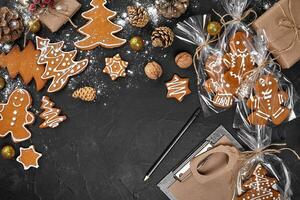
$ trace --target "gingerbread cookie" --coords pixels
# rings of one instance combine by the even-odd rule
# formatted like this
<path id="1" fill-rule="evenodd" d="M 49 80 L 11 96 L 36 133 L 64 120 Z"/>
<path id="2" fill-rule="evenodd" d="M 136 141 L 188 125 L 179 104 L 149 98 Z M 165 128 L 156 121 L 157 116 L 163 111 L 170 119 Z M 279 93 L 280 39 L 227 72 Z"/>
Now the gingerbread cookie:
<path id="1" fill-rule="evenodd" d="M 175 74 L 171 80 L 165 84 L 167 88 L 167 98 L 174 98 L 178 101 L 181 102 L 185 96 L 191 93 L 191 91 L 189 88 L 189 79 L 187 78 L 182 78 L 179 76 Z"/>
<path id="2" fill-rule="evenodd" d="M 209 78 L 204 82 L 204 86 L 207 92 L 210 93 L 214 93 L 218 92 L 221 88 L 224 74 L 224 72 L 226 69 L 226 68 L 223 64 L 219 56 L 215 55 L 210 55 L 207 59 L 205 63 L 205 71 L 207 74 Z"/>
<path id="3" fill-rule="evenodd" d="M 103 70 L 103 73 L 109 74 L 111 78 L 113 81 L 120 77 L 126 77 L 126 71 L 125 71 L 128 65 L 128 62 L 122 60 L 122 59 L 119 54 L 116 54 L 114 57 L 110 58 L 105 58 L 106 65 Z"/>
<path id="4" fill-rule="evenodd" d="M 37 36 L 36 41 L 37 49 L 41 51 L 40 56 L 38 60 L 38 64 L 46 64 L 46 69 L 42 76 L 43 79 L 53 79 L 48 89 L 48 92 L 54 92 L 58 91 L 64 87 L 67 83 L 70 77 L 78 74 L 85 70 L 88 64 L 88 58 L 80 61 L 73 61 L 77 53 L 77 49 L 69 52 L 64 52 L 60 49 L 63 47 L 64 43 L 63 41 L 56 43 L 50 43 L 50 39 L 44 39 Z"/>
<path id="5" fill-rule="evenodd" d="M 231 107 L 235 96 L 236 96 L 241 82 L 245 77 L 247 73 L 253 69 L 255 64 L 254 60 L 250 54 L 250 51 L 247 45 L 250 41 L 245 32 L 236 32 L 232 37 L 229 42 L 229 52 L 224 55 L 222 61 L 224 63 L 220 64 L 228 69 L 222 75 L 220 86 L 213 100 L 213 104 L 218 107 L 225 108 Z"/>
<path id="6" fill-rule="evenodd" d="M 42 128 L 54 128 L 58 126 L 59 124 L 65 120 L 66 120 L 66 116 L 59 116 L 59 115 L 61 111 L 60 109 L 54 108 L 55 104 L 55 103 L 52 102 L 49 97 L 43 95 L 41 108 L 45 110 L 40 115 L 40 117 L 45 120 L 44 121 L 39 127 Z"/>
<path id="7" fill-rule="evenodd" d="M 20 147 L 20 154 L 17 158 L 16 160 L 23 165 L 24 170 L 27 170 L 32 167 L 37 168 L 39 167 L 38 161 L 42 155 L 42 154 L 36 151 L 33 145 L 32 145 L 27 148 Z"/>
<path id="8" fill-rule="evenodd" d="M 90 4 L 93 8 L 81 14 L 83 18 L 89 20 L 87 24 L 82 27 L 78 29 L 78 32 L 86 36 L 81 40 L 74 43 L 77 48 L 84 50 L 91 50 L 97 47 L 97 46 L 101 46 L 105 48 L 114 48 L 119 47 L 126 43 L 126 40 L 118 37 L 114 35 L 116 33 L 122 30 L 122 26 L 112 23 L 111 19 L 115 17 L 117 13 L 106 8 L 105 5 L 107 1 L 105 0 L 92 0 Z"/>
<path id="9" fill-rule="evenodd" d="M 5 137 L 9 133 L 11 133 L 11 136 L 14 142 L 19 142 L 24 141 L 30 138 L 32 133 L 28 130 L 25 126 L 33 123 L 35 118 L 33 114 L 27 110 L 32 106 L 32 100 L 30 94 L 26 90 L 22 89 L 15 89 L 11 94 L 6 104 L 0 104 L 0 137 Z"/>
<path id="10" fill-rule="evenodd" d="M 267 176 L 268 172 L 266 169 L 259 164 L 255 169 L 251 177 L 242 184 L 242 188 L 245 192 L 236 199 L 239 200 L 260 200 L 258 199 L 265 200 L 281 200 L 280 194 L 281 193 L 274 189 L 277 183 L 278 182 L 276 178 L 272 178 Z"/>
<path id="11" fill-rule="evenodd" d="M 288 117 L 290 113 L 290 109 L 283 105 L 288 101 L 289 96 L 286 92 L 279 89 L 278 80 L 272 75 L 264 75 L 259 78 L 256 82 L 254 90 L 256 96 L 252 96 L 247 102 L 247 106 L 253 111 L 247 118 L 250 123 L 254 125 L 266 125 L 269 120 L 276 125 L 280 124 Z"/>
<path id="12" fill-rule="evenodd" d="M 0 55 L 0 66 L 3 67 L 7 67 L 10 78 L 14 79 L 19 74 L 23 80 L 24 84 L 28 85 L 31 81 L 32 79 L 35 81 L 36 85 L 36 90 L 38 91 L 42 89 L 45 85 L 47 81 L 41 78 L 42 74 L 44 73 L 45 67 L 46 66 L 37 64 L 37 62 L 39 55 L 39 51 L 34 48 L 34 44 L 30 41 L 29 41 L 26 47 L 21 52 L 18 45 L 15 45 L 10 52 L 6 55 L 4 53 Z"/>

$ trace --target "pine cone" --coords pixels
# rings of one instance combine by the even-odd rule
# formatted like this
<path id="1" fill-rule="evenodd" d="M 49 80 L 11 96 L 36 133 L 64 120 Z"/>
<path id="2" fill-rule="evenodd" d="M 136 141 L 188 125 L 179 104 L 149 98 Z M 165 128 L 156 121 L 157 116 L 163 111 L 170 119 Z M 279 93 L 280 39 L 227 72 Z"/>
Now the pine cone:
<path id="1" fill-rule="evenodd" d="M 137 27 L 141 28 L 145 27 L 148 23 L 150 18 L 148 13 L 147 10 L 143 7 L 128 6 L 127 9 L 129 21 L 131 25 Z"/>
<path id="2" fill-rule="evenodd" d="M 159 28 L 155 28 L 155 29 L 152 33 L 152 38 L 151 36 L 152 44 L 155 47 L 161 47 L 166 48 L 172 45 L 172 44 L 174 40 L 174 34 L 172 30 L 168 27 L 157 27 Z"/>
<path id="3" fill-rule="evenodd" d="M 72 95 L 73 98 L 78 98 L 84 101 L 92 101 L 96 99 L 96 90 L 94 88 L 90 87 L 82 87 L 84 88 L 80 88 L 74 91 Z"/>
<path id="4" fill-rule="evenodd" d="M 173 18 L 177 18 L 179 17 L 186 12 L 187 9 L 189 4 L 189 0 L 156 0 L 155 3 L 157 9 L 159 13 L 160 14 L 169 19 Z"/>
<path id="5" fill-rule="evenodd" d="M 18 13 L 18 12 L 14 10 L 10 10 L 9 8 L 5 7 L 1 7 L 0 10 L 0 43 L 3 43 L 12 42 L 16 40 L 21 37 L 22 33 L 24 30 L 24 26 L 23 21 L 21 17 Z"/>

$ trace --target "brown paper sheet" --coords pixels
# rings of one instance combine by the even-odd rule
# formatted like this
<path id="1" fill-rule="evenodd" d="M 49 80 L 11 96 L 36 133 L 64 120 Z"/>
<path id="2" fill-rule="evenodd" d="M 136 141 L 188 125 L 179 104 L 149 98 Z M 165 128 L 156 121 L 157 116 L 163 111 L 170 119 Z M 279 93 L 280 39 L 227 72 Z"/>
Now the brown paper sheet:
<path id="1" fill-rule="evenodd" d="M 267 11 L 253 23 L 253 26 L 256 31 L 260 30 L 264 30 L 268 38 L 269 44 L 269 48 L 277 59 L 282 68 L 286 69 L 292 67 L 296 62 L 300 60 L 300 0 L 280 0 L 271 8 Z M 288 26 L 292 25 L 293 17 L 296 23 L 295 25 L 298 26 L 298 29 L 294 29 L 291 27 L 283 26 L 282 21 L 288 22 Z M 293 39 L 297 36 L 296 40 Z M 292 42 L 294 44 L 291 46 Z"/>
<path id="2" fill-rule="evenodd" d="M 69 21 L 68 17 L 69 18 L 70 18 L 80 9 L 81 5 L 78 1 L 74 0 L 61 0 L 56 3 L 56 6 L 61 5 L 61 6 L 66 9 L 59 12 L 54 9 L 49 9 L 48 13 L 46 13 L 40 16 L 40 20 L 44 25 L 48 27 L 51 32 L 55 32 L 59 30 L 63 25 Z"/>

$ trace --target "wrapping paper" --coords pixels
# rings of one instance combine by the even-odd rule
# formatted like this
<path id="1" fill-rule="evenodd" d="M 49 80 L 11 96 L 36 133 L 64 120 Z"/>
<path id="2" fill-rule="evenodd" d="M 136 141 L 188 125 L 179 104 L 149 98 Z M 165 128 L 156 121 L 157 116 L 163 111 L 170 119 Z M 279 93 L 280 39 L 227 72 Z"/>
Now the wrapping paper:
<path id="1" fill-rule="evenodd" d="M 268 45 L 273 54 L 277 59 L 282 68 L 286 69 L 292 67 L 296 62 L 300 60 L 300 11 L 300 0 L 279 0 L 272 8 L 267 11 L 259 18 L 253 23 L 253 27 L 257 30 L 264 29 L 268 38 Z"/>
<path id="2" fill-rule="evenodd" d="M 48 27 L 51 32 L 55 32 L 59 30 L 63 25 L 69 21 L 69 17 L 70 18 L 80 9 L 81 5 L 80 3 L 75 0 L 59 0 L 55 5 L 56 8 L 60 7 L 63 9 L 59 10 L 50 8 L 48 12 L 44 14 L 39 17 L 40 21 L 46 26 Z"/>

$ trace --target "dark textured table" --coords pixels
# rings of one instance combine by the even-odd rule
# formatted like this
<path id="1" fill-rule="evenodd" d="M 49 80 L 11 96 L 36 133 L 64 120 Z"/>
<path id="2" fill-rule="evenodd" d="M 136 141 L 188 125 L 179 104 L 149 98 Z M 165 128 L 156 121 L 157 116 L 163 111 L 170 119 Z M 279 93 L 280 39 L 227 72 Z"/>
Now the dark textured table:
<path id="1" fill-rule="evenodd" d="M 192 52 L 194 48 L 176 40 L 172 48 L 164 50 L 152 48 L 149 42 L 143 52 L 139 53 L 130 52 L 129 45 L 113 50 L 106 50 L 99 47 L 92 52 L 79 52 L 77 58 L 89 57 L 92 61 L 88 69 L 81 75 L 73 79 L 66 88 L 57 93 L 49 95 L 67 116 L 68 120 L 55 129 L 42 130 L 38 128 L 40 118 L 30 128 L 33 136 L 29 141 L 18 144 L 12 144 L 17 148 L 21 146 L 27 146 L 32 143 L 43 156 L 40 160 L 40 168 L 24 171 L 21 165 L 15 161 L 0 159 L 0 200 L 7 200 L 110 200 L 133 199 L 150 200 L 167 199 L 156 186 L 160 179 L 165 175 L 193 149 L 221 124 L 234 134 L 232 127 L 234 109 L 209 118 L 200 117 L 193 125 L 160 166 L 148 182 L 144 183 L 142 179 L 149 168 L 180 129 L 191 114 L 199 106 L 195 85 L 195 77 L 192 68 L 183 71 L 174 64 L 174 56 L 179 52 L 185 50 Z M 193 92 L 181 103 L 165 98 L 166 92 L 164 83 L 171 78 L 174 73 L 191 78 L 191 88 Z M 120 53 L 122 57 L 130 63 L 129 68 L 130 72 L 128 77 L 112 82 L 107 75 L 101 73 L 104 63 L 105 56 L 112 56 L 116 53 Z M 275 129 L 274 139 L 279 142 L 286 141 L 290 147 L 300 152 L 300 119 L 296 119 Z M 159 18 L 144 29 L 136 29 L 127 24 L 120 35 L 127 39 L 134 35 L 141 35 L 145 40 L 150 41 L 150 35 L 154 26 L 163 25 L 174 27 L 177 20 L 169 21 Z M 82 37 L 68 24 L 55 34 L 51 34 L 45 29 L 38 34 L 49 38 L 53 41 L 66 40 L 66 50 L 74 49 L 73 41 Z M 300 180 L 300 162 L 296 162 L 296 158 L 286 151 L 280 155 L 291 170 L 294 195 L 293 199 L 300 199 Z M 90 85 L 98 88 L 99 98 L 95 103 L 85 103 L 72 99 L 71 94 L 73 89 L 85 85 Z M 219 9 L 215 0 L 192 0 L 188 13 L 178 20 L 197 14 L 212 13 L 211 8 Z M 154 58 L 163 65 L 164 75 L 157 81 L 148 81 L 143 74 L 143 67 L 145 63 Z M 291 69 L 283 71 L 294 84 L 298 92 L 300 92 L 300 63 Z M 108 7 L 119 12 L 120 17 L 125 12 L 126 6 L 132 3 L 128 1 L 109 1 Z M 29 87 L 34 100 L 33 111 L 38 112 L 41 98 L 45 91 L 38 93 L 34 91 L 33 83 Z M 84 21 L 80 16 L 81 12 L 89 8 L 88 0 L 82 0 L 83 7 L 73 18 L 74 22 L 83 26 Z M 262 4 L 257 0 L 254 7 L 259 13 L 263 12 Z M 10 136 L 0 140 L 0 146 L 11 143 Z M 1 0 L 0 5 L 14 6 L 14 2 L 7 0 Z M 149 7 L 152 1 L 140 0 L 141 4 Z M 8 87 L 13 88 L 14 81 L 10 81 Z M 6 97 L 2 92 L 0 96 L 3 102 Z M 117 19 L 122 24 L 122 16 Z M 5 70 L 1 70 L 1 74 L 6 74 Z"/>

